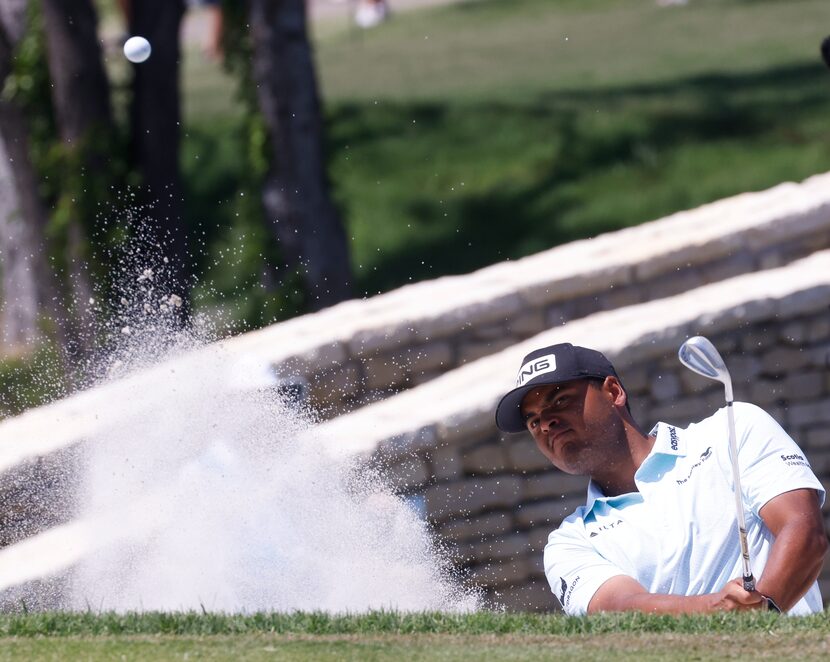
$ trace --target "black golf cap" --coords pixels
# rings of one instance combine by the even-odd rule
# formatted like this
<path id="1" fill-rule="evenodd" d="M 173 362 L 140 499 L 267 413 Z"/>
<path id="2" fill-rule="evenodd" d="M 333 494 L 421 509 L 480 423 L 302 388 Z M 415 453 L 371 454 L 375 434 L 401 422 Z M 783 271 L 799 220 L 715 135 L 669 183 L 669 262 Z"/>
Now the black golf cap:
<path id="1" fill-rule="evenodd" d="M 566 343 L 561 343 L 536 350 L 524 357 L 518 373 L 515 388 L 502 397 L 496 409 L 496 426 L 504 432 L 520 432 L 526 430 L 525 421 L 521 411 L 521 404 L 524 397 L 529 391 L 541 385 L 557 384 L 579 379 L 592 378 L 603 379 L 608 376 L 617 376 L 615 369 L 605 356 L 598 351 Z"/>

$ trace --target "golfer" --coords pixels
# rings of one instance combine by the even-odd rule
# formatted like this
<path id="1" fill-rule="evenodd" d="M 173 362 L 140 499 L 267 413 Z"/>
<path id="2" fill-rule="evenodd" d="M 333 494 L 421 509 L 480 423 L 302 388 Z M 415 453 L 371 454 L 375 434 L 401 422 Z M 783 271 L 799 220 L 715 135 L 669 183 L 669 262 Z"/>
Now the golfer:
<path id="1" fill-rule="evenodd" d="M 526 356 L 519 370 L 516 387 L 501 399 L 496 412 L 497 427 L 506 432 L 530 431 L 540 451 L 562 472 L 590 477 L 586 502 L 550 534 L 544 553 L 544 569 L 552 590 L 568 614 L 631 610 L 672 614 L 774 608 L 796 615 L 822 611 L 822 602 L 817 581 L 828 545 L 821 514 L 824 491 L 799 447 L 767 413 L 752 404 L 734 403 L 741 484 L 747 519 L 749 551 L 757 581 L 755 592 L 744 591 L 727 436 L 727 421 L 725 409 L 685 429 L 661 422 L 646 434 L 631 416 L 626 390 L 610 362 L 599 352 L 565 343 L 539 349 Z"/>

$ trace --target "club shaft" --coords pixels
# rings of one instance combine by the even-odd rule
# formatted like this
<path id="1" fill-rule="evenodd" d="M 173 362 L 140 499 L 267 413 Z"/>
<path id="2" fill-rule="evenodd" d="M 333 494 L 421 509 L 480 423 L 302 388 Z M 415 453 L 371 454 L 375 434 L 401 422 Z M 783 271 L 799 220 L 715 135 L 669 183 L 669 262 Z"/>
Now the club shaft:
<path id="1" fill-rule="evenodd" d="M 730 398 L 727 402 L 728 435 L 730 459 L 732 468 L 735 500 L 737 520 L 742 558 L 743 586 L 746 591 L 755 591 L 755 582 L 751 568 L 747 537 L 745 518 L 738 460 L 733 404 Z"/>

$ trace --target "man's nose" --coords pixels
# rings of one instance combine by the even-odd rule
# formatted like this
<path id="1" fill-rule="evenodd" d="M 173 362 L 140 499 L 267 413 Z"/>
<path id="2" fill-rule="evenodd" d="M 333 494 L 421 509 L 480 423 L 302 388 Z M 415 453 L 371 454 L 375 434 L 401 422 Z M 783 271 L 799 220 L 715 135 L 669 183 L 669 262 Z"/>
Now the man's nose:
<path id="1" fill-rule="evenodd" d="M 559 421 L 558 417 L 552 412 L 547 411 L 543 411 L 540 417 L 540 426 L 545 433 L 549 432 L 551 428 L 555 427 Z"/>

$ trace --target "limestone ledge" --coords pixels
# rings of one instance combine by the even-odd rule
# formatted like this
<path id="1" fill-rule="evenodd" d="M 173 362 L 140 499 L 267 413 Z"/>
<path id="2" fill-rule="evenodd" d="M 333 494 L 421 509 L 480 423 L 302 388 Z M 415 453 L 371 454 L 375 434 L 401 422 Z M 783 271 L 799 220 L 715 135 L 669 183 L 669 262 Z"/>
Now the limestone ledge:
<path id="1" fill-rule="evenodd" d="M 403 456 L 421 447 L 455 443 L 494 431 L 493 412 L 500 396 L 512 387 L 512 378 L 524 354 L 540 346 L 566 341 L 601 349 L 622 372 L 651 360 L 675 360 L 677 348 L 685 338 L 695 334 L 712 335 L 745 327 L 762 320 L 827 313 L 830 305 L 830 251 L 822 251 L 781 268 L 740 276 L 665 299 L 600 313 L 542 333 L 502 351 L 459 368 L 422 385 L 321 424 L 312 433 L 340 441 L 327 449 L 337 455 L 370 455 L 382 447 L 385 453 Z M 805 352 L 796 348 L 777 348 L 755 364 L 749 359 L 748 368 L 751 373 L 775 371 L 778 366 L 821 368 L 828 357 L 820 351 Z M 684 387 L 678 375 L 648 386 L 658 400 L 675 400 Z M 797 409 L 798 416 L 817 419 L 819 414 Z M 812 324 L 821 324 L 821 315 Z"/>

